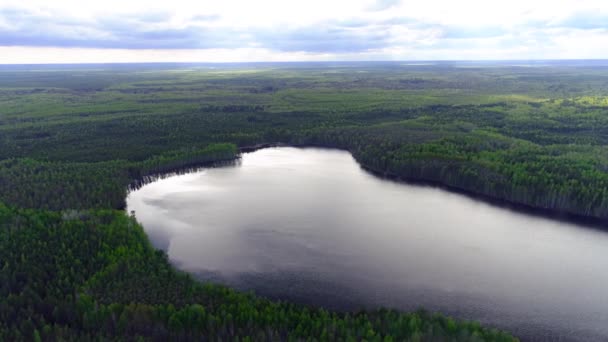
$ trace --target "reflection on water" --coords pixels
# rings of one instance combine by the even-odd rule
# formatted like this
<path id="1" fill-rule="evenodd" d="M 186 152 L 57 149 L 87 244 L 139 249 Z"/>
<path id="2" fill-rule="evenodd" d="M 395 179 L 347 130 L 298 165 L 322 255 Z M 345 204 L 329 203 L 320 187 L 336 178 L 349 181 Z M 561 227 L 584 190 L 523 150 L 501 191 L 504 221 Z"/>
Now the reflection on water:
<path id="1" fill-rule="evenodd" d="M 266 296 L 349 310 L 385 306 L 408 310 L 423 307 L 505 328 L 529 340 L 587 340 L 608 339 L 608 233 L 568 223 L 511 211 L 433 187 L 402 184 L 380 179 L 363 171 L 347 152 L 323 149 L 301 149 L 282 147 L 261 150 L 244 155 L 240 165 L 207 169 L 157 180 L 130 193 L 127 200 L 128 210 L 133 210 L 156 247 L 164 249 L 176 265 L 205 279 L 256 292 Z"/>
<path id="2" fill-rule="evenodd" d="M 134 191 L 139 189 L 145 185 L 167 178 L 186 174 L 199 172 L 209 168 L 216 167 L 239 166 L 241 162 L 240 158 L 235 159 L 211 162 L 207 163 L 202 163 L 205 165 L 199 166 L 188 166 L 156 173 L 152 173 L 135 180 L 127 186 L 129 191 Z"/>

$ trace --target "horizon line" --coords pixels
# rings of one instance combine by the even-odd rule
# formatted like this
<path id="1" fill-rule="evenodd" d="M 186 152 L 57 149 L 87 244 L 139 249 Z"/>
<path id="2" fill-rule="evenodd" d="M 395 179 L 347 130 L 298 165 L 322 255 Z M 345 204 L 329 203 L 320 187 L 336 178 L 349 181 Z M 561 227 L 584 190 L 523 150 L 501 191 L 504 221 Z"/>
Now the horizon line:
<path id="1" fill-rule="evenodd" d="M 308 63 L 312 64 L 329 63 L 435 63 L 464 62 L 482 62 L 486 63 L 491 62 L 547 62 L 574 61 L 578 62 L 589 61 L 608 61 L 608 58 L 564 58 L 532 59 L 522 58 L 520 59 L 440 59 L 418 60 L 414 59 L 410 60 L 325 60 L 308 61 L 306 60 L 296 61 L 232 61 L 224 62 L 202 61 L 192 61 L 188 62 L 180 61 L 161 61 L 155 62 L 151 61 L 145 62 L 60 62 L 38 63 L 10 63 L 0 62 L 0 66 L 56 65 L 126 65 L 159 64 L 212 64 L 216 65 L 245 64 L 297 64 Z"/>

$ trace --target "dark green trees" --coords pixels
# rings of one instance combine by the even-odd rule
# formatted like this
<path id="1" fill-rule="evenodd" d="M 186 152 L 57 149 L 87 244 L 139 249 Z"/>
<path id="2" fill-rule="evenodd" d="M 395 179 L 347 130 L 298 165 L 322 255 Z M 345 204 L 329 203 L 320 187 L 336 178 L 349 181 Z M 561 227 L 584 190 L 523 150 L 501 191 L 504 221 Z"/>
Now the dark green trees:
<path id="1" fill-rule="evenodd" d="M 164 253 L 153 250 L 139 224 L 122 212 L 106 210 L 83 211 L 77 216 L 55 212 L 11 209 L 0 203 L 0 340 L 94 339 L 195 340 L 294 340 L 313 339 L 327 341 L 367 340 L 372 341 L 443 339 L 458 341 L 513 341 L 513 337 L 497 330 L 482 328 L 477 323 L 457 322 L 440 315 L 423 312 L 404 313 L 388 310 L 345 314 L 280 302 L 274 302 L 248 294 L 239 293 L 221 286 L 197 283 L 191 277 L 172 268 Z"/>

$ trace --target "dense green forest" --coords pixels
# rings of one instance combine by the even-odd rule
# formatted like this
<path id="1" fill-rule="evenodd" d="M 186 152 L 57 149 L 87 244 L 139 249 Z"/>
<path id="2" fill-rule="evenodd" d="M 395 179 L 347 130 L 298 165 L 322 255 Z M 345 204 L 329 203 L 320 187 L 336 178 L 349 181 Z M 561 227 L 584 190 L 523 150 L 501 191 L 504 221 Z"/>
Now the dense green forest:
<path id="1" fill-rule="evenodd" d="M 122 211 L 128 189 L 157 174 L 239 158 L 239 147 L 278 143 L 335 147 L 349 150 L 363 166 L 380 173 L 408 179 L 436 182 L 456 189 L 545 210 L 606 220 L 608 216 L 608 68 L 551 64 L 541 67 L 466 64 L 404 65 L 398 63 L 305 64 L 197 65 L 34 66 L 0 69 L 0 203 L 0 264 L 1 269 L 0 339 L 79 339 L 120 336 L 159 339 L 245 339 L 396 340 L 512 340 L 507 334 L 423 312 L 408 314 L 391 311 L 340 313 L 267 300 L 214 285 L 201 284 L 171 268 L 163 252 L 153 250 L 136 221 Z"/>
<path id="2" fill-rule="evenodd" d="M 113 210 L 67 210 L 62 212 L 25 209 L 11 209 L 1 205 L 0 210 L 0 281 L 0 340 L 97 340 L 114 338 L 156 340 L 220 340 L 239 341 L 294 340 L 353 341 L 357 340 L 380 341 L 412 340 L 493 341 L 512 341 L 512 337 L 498 330 L 482 328 L 475 322 L 458 322 L 440 315 L 423 312 L 401 313 L 391 310 L 351 313 L 339 313 L 282 302 L 274 302 L 248 294 L 240 293 L 218 285 L 202 284 L 171 267 L 164 252 L 153 249 L 143 231 L 134 218 Z"/>
<path id="3" fill-rule="evenodd" d="M 348 149 L 361 164 L 376 171 L 411 179 L 432 181 L 477 194 L 552 211 L 604 219 L 608 218 L 608 155 L 604 146 L 608 143 L 608 70 L 604 68 L 560 65 L 536 67 L 454 65 L 408 66 L 393 64 L 282 65 L 260 65 L 218 68 L 175 66 L 44 68 L 37 70 L 14 70 L 9 68 L 0 72 L 0 201 L 30 208 L 117 208 L 123 202 L 125 183 L 163 165 L 170 158 L 172 167 L 181 166 L 180 156 L 191 156 L 211 144 L 230 143 L 240 146 L 280 142 L 292 144 L 332 146 Z"/>

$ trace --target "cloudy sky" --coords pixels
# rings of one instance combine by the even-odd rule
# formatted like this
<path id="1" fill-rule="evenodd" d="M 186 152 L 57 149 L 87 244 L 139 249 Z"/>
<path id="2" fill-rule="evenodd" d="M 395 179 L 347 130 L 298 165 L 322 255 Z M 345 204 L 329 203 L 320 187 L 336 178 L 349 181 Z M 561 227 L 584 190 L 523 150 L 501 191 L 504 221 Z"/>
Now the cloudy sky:
<path id="1" fill-rule="evenodd" d="M 112 0 L 94 1 L 72 0 L 0 0 L 0 63 L 151 62 L 309 61 L 314 60 L 427 60 L 608 58 L 608 0 L 294 0 Z"/>

